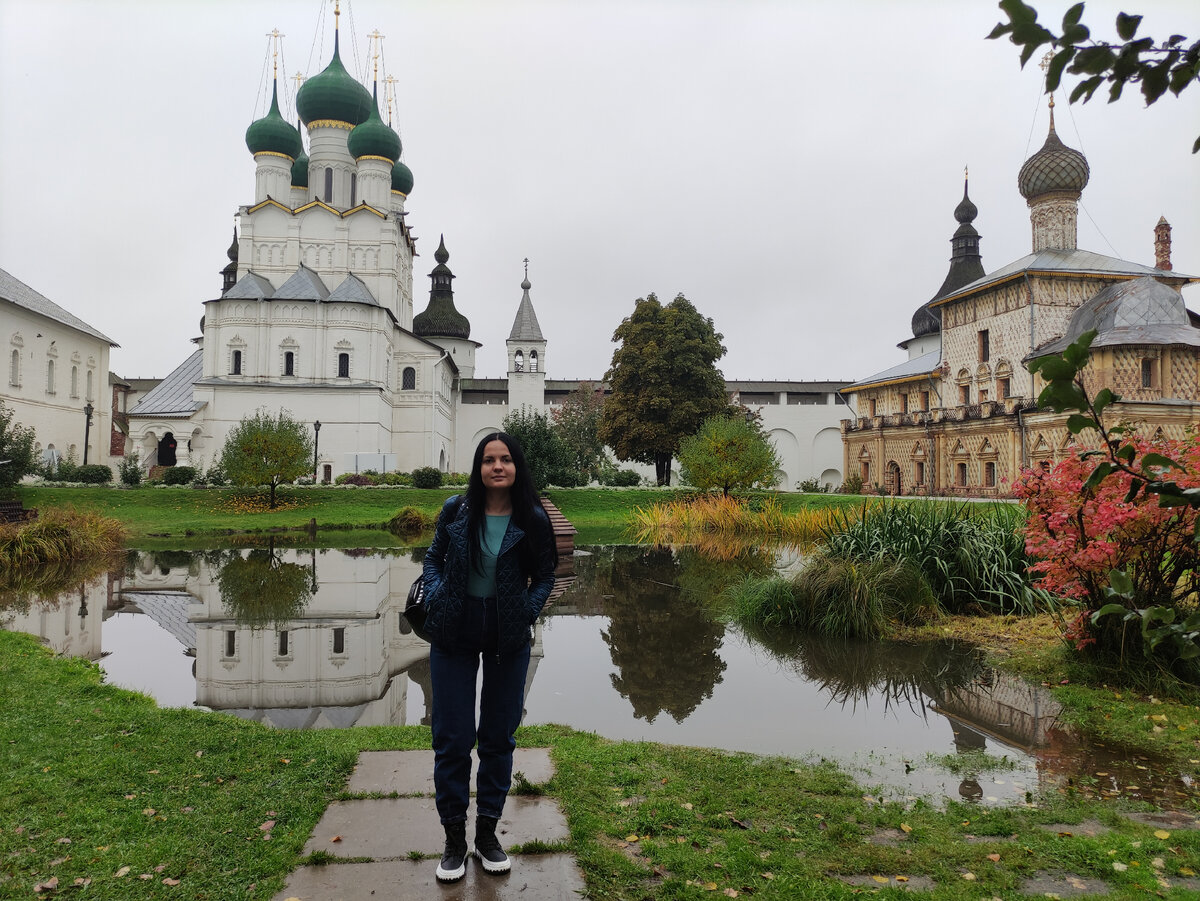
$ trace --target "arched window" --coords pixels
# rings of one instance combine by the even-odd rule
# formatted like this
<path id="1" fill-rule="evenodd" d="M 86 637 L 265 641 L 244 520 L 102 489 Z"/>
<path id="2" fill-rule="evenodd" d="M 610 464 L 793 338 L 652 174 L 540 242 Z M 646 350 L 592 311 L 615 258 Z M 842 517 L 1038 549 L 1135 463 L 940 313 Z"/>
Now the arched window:
<path id="1" fill-rule="evenodd" d="M 333 177 L 333 171 L 331 167 L 326 167 L 324 177 L 324 201 L 328 204 L 332 205 Z"/>
<path id="2" fill-rule="evenodd" d="M 517 350 L 514 355 L 513 372 L 520 372 L 524 371 L 524 356 L 522 350 Z"/>
<path id="3" fill-rule="evenodd" d="M 338 354 L 338 372 L 337 374 L 339 378 L 349 378 L 350 374 L 350 357 L 349 353 L 343 352 Z"/>
<path id="4" fill-rule="evenodd" d="M 20 354 L 18 350 L 14 349 L 11 354 L 10 371 L 10 386 L 19 387 L 20 383 Z"/>
<path id="5" fill-rule="evenodd" d="M 357 177 L 355 173 L 351 173 L 350 180 L 350 206 L 352 207 L 357 205 Z"/>
<path id="6" fill-rule="evenodd" d="M 89 370 L 86 376 L 86 399 L 90 402 L 93 398 L 93 372 Z"/>
<path id="7" fill-rule="evenodd" d="M 409 366 L 404 368 L 402 372 L 402 390 L 410 391 L 415 389 L 416 374 L 414 367 Z"/>
<path id="8" fill-rule="evenodd" d="M 231 360 L 230 374 L 239 375 L 242 373 L 242 354 L 241 350 L 233 350 Z"/>
<path id="9" fill-rule="evenodd" d="M 531 350 L 529 362 L 530 368 L 530 372 L 538 373 L 538 355 L 536 350 Z"/>
<path id="10" fill-rule="evenodd" d="M 284 353 L 284 376 L 294 376 L 294 354 L 291 350 Z"/>
<path id="11" fill-rule="evenodd" d="M 50 359 L 47 364 L 47 375 L 46 390 L 50 394 L 55 394 L 55 382 L 54 361 Z"/>
<path id="12" fill-rule="evenodd" d="M 72 364 L 70 383 L 70 394 L 73 398 L 78 397 L 78 367 Z"/>

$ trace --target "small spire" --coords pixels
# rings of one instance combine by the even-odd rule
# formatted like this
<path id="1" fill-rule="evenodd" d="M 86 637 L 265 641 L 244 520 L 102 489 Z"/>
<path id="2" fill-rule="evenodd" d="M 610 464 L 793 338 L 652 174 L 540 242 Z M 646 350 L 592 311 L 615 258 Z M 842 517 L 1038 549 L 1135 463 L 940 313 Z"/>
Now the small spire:
<path id="1" fill-rule="evenodd" d="M 449 256 L 448 252 L 445 247 L 444 234 L 440 236 L 440 241 L 439 246 L 434 256 L 436 261 L 441 264 L 448 262 Z"/>

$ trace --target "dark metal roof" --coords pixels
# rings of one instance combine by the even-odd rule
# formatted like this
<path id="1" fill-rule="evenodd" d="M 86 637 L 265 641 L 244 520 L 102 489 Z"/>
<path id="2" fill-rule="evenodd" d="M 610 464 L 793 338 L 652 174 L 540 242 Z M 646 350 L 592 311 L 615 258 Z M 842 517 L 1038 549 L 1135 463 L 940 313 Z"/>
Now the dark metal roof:
<path id="1" fill-rule="evenodd" d="M 898 365 L 855 382 L 848 387 L 853 391 L 876 385 L 908 380 L 931 374 L 940 365 L 941 351 L 937 350 L 908 360 Z"/>
<path id="2" fill-rule="evenodd" d="M 1097 331 L 1092 347 L 1124 345 L 1179 345 L 1200 347 L 1200 330 L 1193 326 L 1181 293 L 1148 276 L 1111 285 L 1099 292 L 1075 311 L 1063 336 L 1038 348 L 1029 357 L 1035 357 L 1060 352 L 1086 331 Z"/>
<path id="3" fill-rule="evenodd" d="M 358 302 L 379 305 L 364 282 L 352 273 L 348 273 L 346 277 L 336 289 L 328 295 L 328 301 L 341 301 Z"/>
<path id="4" fill-rule="evenodd" d="M 197 349 L 189 357 L 154 388 L 130 411 L 129 415 L 137 417 L 187 417 L 204 405 L 193 400 L 193 386 L 201 378 L 203 350 Z"/>
<path id="5" fill-rule="evenodd" d="M 15 305 L 106 342 L 112 347 L 120 347 L 114 341 L 85 322 L 64 309 L 15 277 L 5 270 L 0 269 L 0 299 L 7 300 Z"/>
<path id="6" fill-rule="evenodd" d="M 1137 277 L 1150 275 L 1184 284 L 1200 281 L 1197 277 L 1170 270 L 1163 270 L 1083 250 L 1047 250 L 1027 255 L 965 286 L 951 294 L 931 302 L 931 306 L 938 306 L 974 294 L 1010 279 L 1020 277 L 1025 274 L 1041 274 L 1053 276 L 1057 274 Z"/>

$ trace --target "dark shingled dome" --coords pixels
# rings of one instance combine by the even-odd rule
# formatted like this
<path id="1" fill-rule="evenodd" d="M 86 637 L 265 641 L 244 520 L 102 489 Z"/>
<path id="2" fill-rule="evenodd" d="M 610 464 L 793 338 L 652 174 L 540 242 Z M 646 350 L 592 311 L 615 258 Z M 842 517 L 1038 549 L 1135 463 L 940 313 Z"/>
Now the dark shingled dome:
<path id="1" fill-rule="evenodd" d="M 449 255 L 445 247 L 444 235 L 434 256 L 438 264 L 430 274 L 432 285 L 429 304 L 425 311 L 415 316 L 413 320 L 413 332 L 419 336 L 469 339 L 470 335 L 470 321 L 455 308 L 451 283 L 454 276 L 447 266 Z"/>
<path id="2" fill-rule="evenodd" d="M 342 63 L 335 37 L 335 48 L 333 58 L 325 70 L 304 82 L 297 95 L 297 110 L 306 125 L 319 120 L 332 120 L 356 126 L 366 121 L 371 111 L 372 97 L 365 87 L 349 74 Z"/>
<path id="3" fill-rule="evenodd" d="M 391 190 L 408 196 L 411 192 L 414 185 L 414 177 L 409 167 L 401 161 L 397 161 L 393 167 L 391 179 Z"/>
<path id="4" fill-rule="evenodd" d="M 366 121 L 354 128 L 350 133 L 347 144 L 348 150 L 356 160 L 366 156 L 382 157 L 393 163 L 398 160 L 401 150 L 401 141 L 396 132 L 383 122 L 378 110 L 377 98 L 372 97 L 370 113 Z"/>
<path id="5" fill-rule="evenodd" d="M 1023 164 L 1018 177 L 1018 186 L 1021 193 L 1027 200 L 1048 193 L 1062 191 L 1080 193 L 1089 181 L 1090 171 L 1086 158 L 1078 151 L 1068 147 L 1057 137 L 1052 117 L 1045 145 Z"/>

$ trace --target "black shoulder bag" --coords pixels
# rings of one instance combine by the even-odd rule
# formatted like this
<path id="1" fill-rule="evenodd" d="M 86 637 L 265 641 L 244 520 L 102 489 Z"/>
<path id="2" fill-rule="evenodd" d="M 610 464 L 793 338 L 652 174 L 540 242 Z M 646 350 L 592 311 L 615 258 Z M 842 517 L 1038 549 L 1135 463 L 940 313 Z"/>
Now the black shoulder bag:
<path id="1" fill-rule="evenodd" d="M 423 571 L 410 586 L 403 615 L 416 635 L 427 642 L 432 640 L 425 628 L 427 613 L 424 577 Z M 462 505 L 462 499 L 460 495 L 456 503 L 450 510 L 450 521 L 455 520 Z"/>

